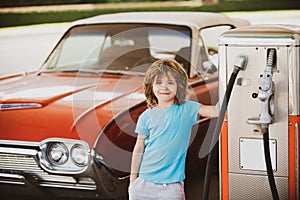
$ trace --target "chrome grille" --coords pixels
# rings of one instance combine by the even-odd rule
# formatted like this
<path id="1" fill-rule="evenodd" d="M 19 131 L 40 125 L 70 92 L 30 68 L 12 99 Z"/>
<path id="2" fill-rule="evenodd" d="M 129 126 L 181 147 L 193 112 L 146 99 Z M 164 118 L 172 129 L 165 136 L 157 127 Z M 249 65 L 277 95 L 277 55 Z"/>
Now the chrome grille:
<path id="1" fill-rule="evenodd" d="M 90 182 L 86 184 L 78 183 L 74 178 L 70 176 L 66 176 L 50 174 L 45 171 L 39 166 L 34 157 L 36 155 L 30 155 L 10 153 L 4 153 L 2 147 L 0 154 L 0 171 L 5 173 L 16 174 L 16 175 L 25 173 L 29 175 L 33 178 L 39 180 L 40 186 L 53 187 L 67 188 L 82 189 L 95 190 L 96 186 L 94 181 L 90 181 Z M 0 177 L 0 182 L 3 182 Z M 10 183 L 14 183 L 11 180 Z M 5 177 L 7 178 L 7 174 Z"/>
<path id="2" fill-rule="evenodd" d="M 19 155 L 3 153 L 0 153 L 0 169 L 4 169 L 15 170 L 24 171 L 37 172 L 41 171 L 41 170 L 34 159 L 31 155 Z"/>
<path id="3" fill-rule="evenodd" d="M 4 153 L 0 153 L 0 169 L 6 169 L 14 172 L 17 173 L 17 171 L 21 171 L 33 175 L 43 181 L 63 182 L 72 183 L 76 183 L 76 180 L 72 177 L 71 177 L 49 174 L 40 168 L 33 157 L 34 156 L 28 155 L 20 155 Z"/>

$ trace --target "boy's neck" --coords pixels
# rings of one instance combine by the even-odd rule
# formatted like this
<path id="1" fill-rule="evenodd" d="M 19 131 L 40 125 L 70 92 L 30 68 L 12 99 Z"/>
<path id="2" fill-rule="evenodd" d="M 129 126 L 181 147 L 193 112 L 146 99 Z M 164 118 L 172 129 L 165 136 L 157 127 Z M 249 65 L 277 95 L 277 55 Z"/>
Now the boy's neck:
<path id="1" fill-rule="evenodd" d="M 160 110 L 168 108 L 174 105 L 174 102 L 159 102 L 155 107 L 155 109 Z"/>

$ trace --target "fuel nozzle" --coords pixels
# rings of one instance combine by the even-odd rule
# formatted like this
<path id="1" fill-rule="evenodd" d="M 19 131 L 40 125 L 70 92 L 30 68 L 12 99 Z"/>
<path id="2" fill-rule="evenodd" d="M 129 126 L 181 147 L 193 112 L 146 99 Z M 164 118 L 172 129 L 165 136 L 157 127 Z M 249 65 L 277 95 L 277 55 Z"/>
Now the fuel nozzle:
<path id="1" fill-rule="evenodd" d="M 247 55 L 243 54 L 239 54 L 236 58 L 235 60 L 234 67 L 239 69 L 240 70 L 245 70 L 246 67 L 248 62 L 248 58 Z"/>
<path id="2" fill-rule="evenodd" d="M 258 82 L 259 86 L 259 88 L 258 86 L 259 91 L 252 94 L 253 99 L 254 98 L 258 98 L 261 102 L 261 115 L 260 113 L 258 117 L 253 117 L 248 119 L 247 122 L 249 124 L 261 125 L 263 127 L 261 128 L 266 128 L 273 122 L 274 110 L 274 96 L 275 88 L 274 83 L 272 80 L 273 76 L 273 72 L 275 64 L 276 57 L 276 53 L 275 49 L 270 49 L 268 50 L 267 63 L 266 68 L 263 74 L 261 74 Z"/>

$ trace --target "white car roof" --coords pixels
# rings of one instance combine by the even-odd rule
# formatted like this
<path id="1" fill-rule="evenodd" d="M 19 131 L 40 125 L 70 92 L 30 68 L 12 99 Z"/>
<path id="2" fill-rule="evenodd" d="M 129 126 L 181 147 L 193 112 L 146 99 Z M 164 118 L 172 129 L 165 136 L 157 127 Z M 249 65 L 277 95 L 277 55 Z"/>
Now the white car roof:
<path id="1" fill-rule="evenodd" d="M 100 15 L 93 17 L 81 20 L 76 21 L 72 23 L 72 26 L 79 25 L 89 24 L 110 23 L 143 23 L 179 25 L 193 26 L 195 28 L 199 29 L 220 24 L 221 25 L 227 24 L 228 25 L 232 24 L 238 27 L 242 25 L 251 25 L 247 20 L 237 19 L 231 18 L 225 15 L 220 13 L 204 12 L 123 12 L 125 13 L 106 14 Z"/>

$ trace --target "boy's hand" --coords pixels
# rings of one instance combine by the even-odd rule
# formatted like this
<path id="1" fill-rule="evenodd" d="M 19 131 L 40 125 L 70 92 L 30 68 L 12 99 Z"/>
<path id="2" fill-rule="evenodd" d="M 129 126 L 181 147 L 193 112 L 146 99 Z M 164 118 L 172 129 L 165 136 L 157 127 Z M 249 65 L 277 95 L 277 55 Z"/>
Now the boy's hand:
<path id="1" fill-rule="evenodd" d="M 201 105 L 199 112 L 199 115 L 203 117 L 211 118 L 215 118 L 219 117 L 219 111 L 218 104 L 213 106 L 209 105 Z"/>

